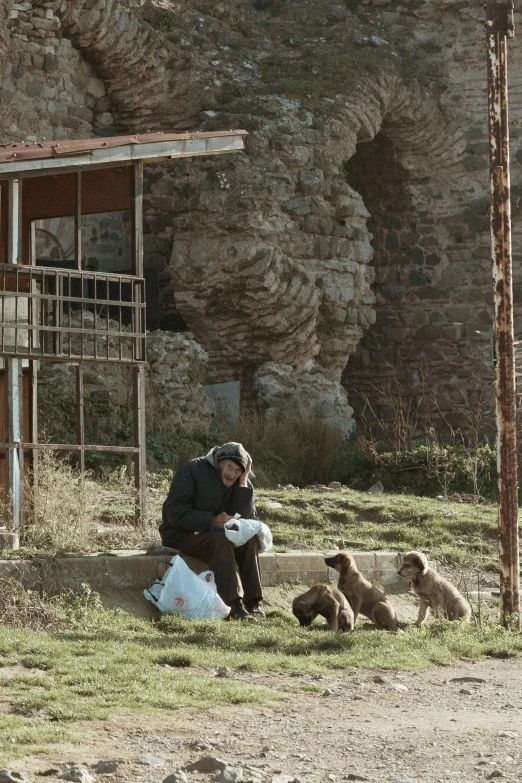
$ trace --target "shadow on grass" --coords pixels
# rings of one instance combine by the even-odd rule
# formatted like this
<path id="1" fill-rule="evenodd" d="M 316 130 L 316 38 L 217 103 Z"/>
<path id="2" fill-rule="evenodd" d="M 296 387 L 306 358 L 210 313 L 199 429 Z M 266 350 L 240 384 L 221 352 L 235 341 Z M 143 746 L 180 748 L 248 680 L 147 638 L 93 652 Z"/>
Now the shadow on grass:
<path id="1" fill-rule="evenodd" d="M 522 653 L 522 638 L 496 625 L 487 625 L 481 629 L 474 626 L 437 621 L 420 628 L 410 627 L 397 634 L 376 631 L 370 625 L 351 634 L 334 634 L 325 629 L 324 625 L 315 625 L 308 629 L 302 629 L 289 620 L 277 617 L 255 627 L 209 621 L 187 621 L 182 618 L 167 616 L 157 625 L 160 632 L 152 636 L 133 636 L 133 643 L 148 648 L 151 662 L 176 668 L 195 666 L 208 666 L 209 660 L 219 659 L 222 664 L 262 671 L 287 670 L 291 658 L 296 663 L 315 660 L 316 665 L 341 667 L 356 666 L 382 666 L 386 668 L 412 668 L 431 663 L 443 665 L 464 655 L 474 658 L 483 656 L 508 657 Z M 113 641 L 120 641 L 119 634 L 114 634 Z"/>

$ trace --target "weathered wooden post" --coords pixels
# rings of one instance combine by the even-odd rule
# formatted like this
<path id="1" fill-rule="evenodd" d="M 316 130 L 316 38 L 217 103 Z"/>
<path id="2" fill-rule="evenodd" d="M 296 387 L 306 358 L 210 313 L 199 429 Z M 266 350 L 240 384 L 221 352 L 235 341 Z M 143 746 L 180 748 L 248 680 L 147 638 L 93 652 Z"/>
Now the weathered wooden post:
<path id="1" fill-rule="evenodd" d="M 514 36 L 513 2 L 486 3 L 486 25 L 488 70 L 490 161 L 490 208 L 494 302 L 494 325 L 496 356 L 497 473 L 498 477 L 499 539 L 501 606 L 501 618 L 505 625 L 514 619 L 520 631 L 517 458 L 516 439 L 516 402 L 513 313 L 509 149 L 507 68 L 507 39 Z"/>

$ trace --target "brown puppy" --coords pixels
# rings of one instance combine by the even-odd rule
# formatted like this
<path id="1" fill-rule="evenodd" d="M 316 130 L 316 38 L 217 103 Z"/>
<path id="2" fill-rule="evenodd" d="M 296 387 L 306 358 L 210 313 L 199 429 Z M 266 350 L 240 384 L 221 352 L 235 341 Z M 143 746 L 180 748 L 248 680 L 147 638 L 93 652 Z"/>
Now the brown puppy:
<path id="1" fill-rule="evenodd" d="M 394 608 L 382 591 L 377 588 L 364 578 L 357 568 L 353 557 L 349 553 L 342 552 L 332 557 L 325 558 L 325 563 L 339 572 L 338 588 L 347 599 L 353 611 L 355 622 L 359 613 L 365 616 L 373 622 L 378 629 L 395 629 L 397 625 L 397 620 Z"/>
<path id="2" fill-rule="evenodd" d="M 301 626 L 309 626 L 318 614 L 324 617 L 328 622 L 330 630 L 352 631 L 354 626 L 354 616 L 351 608 L 345 597 L 337 588 L 324 584 L 317 584 L 301 595 L 295 598 L 292 605 L 292 611 L 299 621 Z"/>
<path id="3" fill-rule="evenodd" d="M 399 575 L 409 578 L 410 586 L 420 599 L 419 612 L 416 624 L 420 625 L 425 621 L 431 607 L 436 616 L 451 620 L 463 619 L 465 622 L 469 622 L 471 614 L 471 608 L 468 602 L 459 592 L 452 583 L 440 576 L 435 569 L 429 567 L 427 556 L 420 552 L 413 551 L 406 554 L 403 558 L 403 563 L 398 571 Z"/>

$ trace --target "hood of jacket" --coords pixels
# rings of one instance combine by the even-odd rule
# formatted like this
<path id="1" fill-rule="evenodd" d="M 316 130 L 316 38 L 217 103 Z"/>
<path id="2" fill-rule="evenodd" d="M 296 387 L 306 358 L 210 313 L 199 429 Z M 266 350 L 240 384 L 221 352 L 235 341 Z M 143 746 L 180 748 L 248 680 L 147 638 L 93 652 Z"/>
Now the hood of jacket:
<path id="1" fill-rule="evenodd" d="M 217 456 L 220 451 L 226 447 L 233 455 L 235 451 L 239 455 L 241 450 L 241 456 L 246 455 L 247 460 L 251 457 L 240 443 L 230 442 L 221 446 L 216 446 L 209 450 L 205 457 L 206 460 L 217 469 L 218 469 L 219 460 Z M 250 475 L 255 478 L 255 473 L 251 470 Z"/>

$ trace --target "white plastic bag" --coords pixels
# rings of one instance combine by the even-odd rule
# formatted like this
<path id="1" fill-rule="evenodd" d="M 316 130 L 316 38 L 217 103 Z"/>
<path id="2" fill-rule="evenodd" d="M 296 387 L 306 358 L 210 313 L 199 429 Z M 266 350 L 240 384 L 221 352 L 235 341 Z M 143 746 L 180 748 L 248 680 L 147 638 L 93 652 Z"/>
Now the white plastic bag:
<path id="1" fill-rule="evenodd" d="M 258 535 L 259 545 L 259 552 L 264 552 L 269 551 L 272 547 L 272 535 L 268 526 L 259 520 L 236 517 L 225 524 L 225 535 L 236 548 L 244 544 L 255 535 Z"/>
<path id="2" fill-rule="evenodd" d="M 144 590 L 144 596 L 153 603 L 163 612 L 178 612 L 191 619 L 225 619 L 230 612 L 230 608 L 223 601 L 216 591 L 213 571 L 207 571 L 196 576 L 179 555 L 175 555 L 171 561 L 171 565 L 162 580 L 156 582 L 148 589 Z"/>

